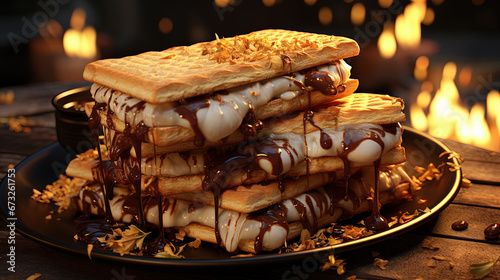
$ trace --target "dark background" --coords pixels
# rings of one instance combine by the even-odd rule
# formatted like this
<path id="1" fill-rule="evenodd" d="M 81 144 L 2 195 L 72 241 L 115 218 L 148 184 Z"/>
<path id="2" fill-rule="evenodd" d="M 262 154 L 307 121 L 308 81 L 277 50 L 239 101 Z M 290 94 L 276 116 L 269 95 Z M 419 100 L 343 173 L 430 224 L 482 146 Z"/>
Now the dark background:
<path id="1" fill-rule="evenodd" d="M 41 4 L 47 5 L 57 3 L 57 9 L 52 18 L 58 21 L 66 31 L 69 27 L 69 20 L 74 9 L 78 7 L 85 9 L 87 16 L 86 24 L 94 26 L 99 34 L 98 43 L 101 50 L 101 58 L 125 56 L 151 50 L 162 50 L 172 46 L 190 44 L 215 38 L 215 32 L 222 38 L 266 28 L 281 28 L 346 36 L 357 40 L 361 47 L 361 55 L 348 61 L 353 65 L 353 76 L 361 79 L 360 90 L 382 91 L 400 87 L 407 88 L 411 87 L 411 72 L 416 55 L 393 58 L 385 67 L 374 67 L 385 63 L 376 58 L 378 54 L 373 50 L 383 25 L 369 16 L 388 10 L 380 8 L 376 1 L 362 1 L 367 8 L 367 14 L 364 24 L 356 27 L 350 21 L 350 11 L 353 4 L 360 1 L 335 1 L 319 0 L 312 6 L 306 4 L 302 1 L 282 0 L 269 7 L 265 6 L 262 1 L 236 0 L 224 8 L 217 7 L 213 1 L 162 1 L 114 0 L 107 1 L 87 0 L 41 0 L 39 1 L 3 1 L 0 13 L 0 87 L 39 82 L 33 75 L 30 58 L 29 43 L 20 43 L 17 54 L 8 38 L 9 32 L 23 36 L 23 17 L 33 23 L 33 16 L 44 10 Z M 474 69 L 483 69 L 487 65 L 487 73 L 492 76 L 493 84 L 498 80 L 500 33 L 500 1 L 486 0 L 480 5 L 475 4 L 470 0 L 446 0 L 437 6 L 434 1 L 428 1 L 427 5 L 435 11 L 435 21 L 429 26 L 422 25 L 422 41 L 431 41 L 432 51 L 428 54 L 432 63 L 441 64 L 453 60 L 459 65 L 472 64 Z M 318 19 L 318 10 L 324 6 L 329 7 L 333 13 L 333 21 L 328 25 L 322 25 Z M 173 30 L 166 35 L 159 31 L 158 22 L 163 17 L 169 17 L 173 23 Z M 398 78 L 394 80 L 394 74 L 386 69 L 395 61 L 409 73 L 398 73 Z M 388 9 L 402 9 L 409 1 L 397 1 Z M 370 73 L 375 72 L 387 73 L 387 77 L 377 75 L 376 81 Z M 393 22 L 396 16 L 391 14 L 390 18 Z M 364 31 L 365 36 L 359 34 Z"/>

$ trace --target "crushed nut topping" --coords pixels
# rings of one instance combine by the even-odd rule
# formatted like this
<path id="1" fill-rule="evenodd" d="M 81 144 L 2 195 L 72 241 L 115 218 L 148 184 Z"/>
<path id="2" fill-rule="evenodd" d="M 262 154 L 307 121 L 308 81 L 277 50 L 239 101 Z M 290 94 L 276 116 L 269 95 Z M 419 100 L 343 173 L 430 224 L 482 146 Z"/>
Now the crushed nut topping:
<path id="1" fill-rule="evenodd" d="M 156 258 L 172 258 L 181 259 L 185 258 L 184 256 L 180 254 L 188 244 L 185 244 L 177 248 L 176 246 L 171 243 L 167 243 L 164 248 L 164 251 L 156 254 L 155 255 Z"/>
<path id="2" fill-rule="evenodd" d="M 17 116 L 19 117 L 0 118 L 0 123 L 3 124 L 7 124 L 9 128 L 10 131 L 18 132 L 31 133 L 32 129 L 30 128 L 33 126 L 38 126 L 42 124 L 38 122 L 33 120 L 33 119 L 22 116 Z"/>
<path id="3" fill-rule="evenodd" d="M 428 239 L 424 239 L 422 245 L 423 248 L 433 250 L 438 250 L 440 248 L 439 245 L 434 245 L 432 240 Z"/>
<path id="4" fill-rule="evenodd" d="M 305 37 L 295 38 L 290 40 L 272 41 L 269 40 L 265 37 L 259 37 L 253 34 L 246 36 L 236 36 L 232 38 L 224 38 L 220 39 L 216 33 L 216 41 L 208 43 L 201 55 L 209 55 L 210 59 L 215 60 L 219 63 L 229 62 L 229 63 L 233 64 L 237 61 L 254 61 L 277 55 L 287 54 L 293 52 L 302 52 L 305 50 L 318 48 L 318 42 L 312 41 Z M 290 59 L 288 54 L 285 59 Z"/>
<path id="5" fill-rule="evenodd" d="M 331 254 L 327 260 L 320 266 L 320 270 L 323 271 L 325 271 L 329 269 L 334 269 L 336 270 L 338 275 L 340 275 L 344 274 L 346 270 L 345 268 L 346 262 L 342 259 L 336 259 L 334 256 L 334 254 Z"/>
<path id="6" fill-rule="evenodd" d="M 380 258 L 375 258 L 374 261 L 374 266 L 378 267 L 383 270 L 387 269 L 386 268 L 385 266 L 390 262 L 388 260 L 384 260 Z"/>
<path id="7" fill-rule="evenodd" d="M 58 213 L 60 213 L 64 210 L 68 209 L 71 205 L 71 198 L 79 193 L 80 189 L 87 184 L 86 180 L 79 178 L 70 178 L 62 174 L 61 174 L 58 179 L 50 185 L 46 185 L 45 189 L 41 191 L 33 188 L 33 195 L 30 197 L 34 200 L 41 203 L 47 203 L 54 202 L 58 207 Z"/>
<path id="8" fill-rule="evenodd" d="M 349 225 L 347 226 L 343 226 L 344 232 L 341 237 L 348 240 L 356 240 L 363 237 L 369 236 L 373 234 L 373 232 L 369 230 L 364 227 L 361 228 L 359 227 Z"/>

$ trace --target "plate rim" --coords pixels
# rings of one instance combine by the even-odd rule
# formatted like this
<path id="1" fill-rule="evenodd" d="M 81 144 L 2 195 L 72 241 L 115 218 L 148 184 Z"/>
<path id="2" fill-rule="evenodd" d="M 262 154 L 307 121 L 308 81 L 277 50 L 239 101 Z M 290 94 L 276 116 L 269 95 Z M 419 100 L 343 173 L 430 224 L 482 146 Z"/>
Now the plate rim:
<path id="1" fill-rule="evenodd" d="M 411 221 L 380 233 L 375 234 L 364 238 L 330 246 L 312 249 L 305 251 L 281 253 L 258 254 L 250 257 L 219 259 L 166 259 L 138 256 L 125 255 L 121 256 L 119 254 L 108 251 L 100 250 L 92 250 L 92 259 L 108 260 L 112 261 L 143 265 L 166 266 L 174 265 L 177 266 L 215 266 L 261 264 L 268 264 L 271 262 L 278 262 L 291 261 L 298 258 L 317 257 L 319 253 L 328 252 L 333 252 L 338 253 L 363 247 L 375 244 L 405 233 L 424 224 L 436 216 L 450 204 L 459 192 L 463 173 L 461 168 L 453 171 L 454 177 L 453 184 L 444 198 L 431 208 L 431 212 L 421 214 Z M 25 237 L 43 245 L 57 249 L 61 251 L 73 253 L 82 256 L 88 256 L 86 246 L 82 245 L 72 244 L 38 232 L 34 229 L 30 228 L 16 220 L 16 231 Z M 57 142 L 43 148 L 24 159 L 14 167 L 16 171 L 33 160 L 55 149 L 65 149 Z M 402 125 L 403 129 L 419 136 L 430 140 L 441 148 L 446 152 L 452 152 L 446 145 L 436 138 L 413 128 Z M 0 183 L 0 196 L 2 204 L 0 208 L 0 218 L 7 224 L 13 221 L 8 219 L 3 197 L 4 189 L 8 185 L 6 184 L 7 174 Z M 454 157 L 449 159 L 459 166 L 458 160 Z"/>

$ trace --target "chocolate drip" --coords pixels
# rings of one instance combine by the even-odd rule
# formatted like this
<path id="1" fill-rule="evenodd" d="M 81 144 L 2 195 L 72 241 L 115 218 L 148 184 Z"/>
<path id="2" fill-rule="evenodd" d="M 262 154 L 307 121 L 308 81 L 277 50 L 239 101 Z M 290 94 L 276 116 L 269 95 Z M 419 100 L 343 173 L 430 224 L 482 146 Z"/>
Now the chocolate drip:
<path id="1" fill-rule="evenodd" d="M 315 124 L 314 119 L 313 121 L 314 116 L 314 112 L 310 110 L 304 114 L 304 120 L 309 122 L 309 123 L 320 131 L 320 146 L 324 149 L 326 150 L 331 148 L 333 144 L 333 142 L 329 134 L 326 133 L 322 128 Z"/>
<path id="2" fill-rule="evenodd" d="M 379 187 L 379 174 L 380 164 L 381 160 L 379 159 L 374 162 L 374 172 L 375 176 L 374 189 L 374 197 L 372 205 L 372 214 L 365 219 L 366 228 L 376 232 L 381 231 L 387 230 L 389 227 L 387 219 L 380 214 L 380 210 Z"/>
<path id="3" fill-rule="evenodd" d="M 306 123 L 308 119 L 312 119 L 313 113 L 311 110 L 307 110 L 309 111 L 304 112 L 303 121 L 303 136 L 305 147 L 305 156 L 306 170 L 307 186 L 309 186 L 309 166 L 310 160 L 308 150 L 308 146 L 306 132 Z M 310 97 L 310 93 L 308 93 L 308 107 L 310 107 L 311 102 Z"/>
<path id="4" fill-rule="evenodd" d="M 353 217 L 353 211 L 360 207 L 361 200 L 357 194 L 349 188 L 346 195 L 345 191 L 339 183 L 334 182 L 325 187 L 325 188 L 330 200 L 329 210 L 329 214 L 333 216 L 335 209 L 341 207 L 343 211 L 342 219 L 347 219 Z M 341 200 L 346 200 L 344 201 L 350 200 L 353 205 L 353 209 L 348 209 L 343 207 L 339 204 Z M 347 197 L 347 199 L 344 198 Z"/>
<path id="5" fill-rule="evenodd" d="M 214 199 L 215 217 L 215 229 L 217 244 L 222 244 L 218 223 L 219 219 L 219 213 L 220 197 L 225 187 L 225 182 L 229 175 L 248 167 L 253 161 L 253 157 L 249 157 L 241 154 L 232 153 L 225 156 L 215 155 L 207 156 L 205 163 L 205 176 L 202 185 L 203 191 L 210 191 L 213 195 Z"/>
<path id="6" fill-rule="evenodd" d="M 258 132 L 262 130 L 264 126 L 262 122 L 257 118 L 255 114 L 255 110 L 252 104 L 249 101 L 249 110 L 246 115 L 242 124 L 240 127 L 241 132 L 247 137 L 251 137 L 255 136 Z"/>
<path id="7" fill-rule="evenodd" d="M 163 215 L 166 210 L 169 207 L 168 200 L 163 197 L 159 192 L 158 181 L 155 181 L 154 184 L 155 195 L 156 201 L 158 205 L 158 213 L 157 213 L 159 221 L 158 222 L 159 235 L 154 241 L 147 249 L 148 253 L 153 255 L 159 252 L 163 251 L 164 247 L 166 246 L 166 242 L 163 223 Z M 172 214 L 175 208 L 175 205 L 172 205 Z"/>
<path id="8" fill-rule="evenodd" d="M 322 71 L 310 71 L 305 75 L 304 84 L 307 87 L 311 87 L 319 91 L 325 95 L 337 95 L 338 91 L 334 84 L 334 79 L 329 72 Z"/>
<path id="9" fill-rule="evenodd" d="M 344 164 L 344 169 L 345 189 L 346 193 L 345 200 L 347 200 L 348 182 L 351 175 L 350 165 L 348 159 L 349 153 L 356 149 L 363 141 L 367 140 L 371 140 L 375 142 L 380 145 L 382 152 L 384 149 L 385 145 L 383 141 L 380 137 L 375 131 L 371 130 L 365 130 L 352 128 L 350 129 L 346 129 L 343 134 L 342 149 L 338 156 L 341 158 Z M 378 171 L 377 176 L 378 178 Z"/>
<path id="10" fill-rule="evenodd" d="M 100 175 L 102 179 L 101 184 L 101 188 L 103 192 L 105 197 L 112 196 L 112 187 L 111 183 L 106 178 L 103 167 L 102 154 L 100 149 L 99 134 L 99 129 L 101 120 L 99 111 L 102 111 L 106 106 L 106 104 L 100 103 L 96 103 L 93 107 L 91 113 L 89 117 L 89 126 L 94 139 L 96 148 L 97 148 L 98 152 L 99 165 Z M 104 199 L 105 209 L 105 222 L 110 223 L 114 222 L 112 217 L 109 203 L 109 199 Z"/>
<path id="11" fill-rule="evenodd" d="M 130 130 L 130 127 L 125 129 L 124 134 L 128 136 L 129 140 L 130 138 L 136 154 L 137 160 L 132 162 L 129 166 L 133 166 L 129 169 L 122 168 L 125 172 L 125 176 L 129 178 L 132 182 L 135 192 L 139 198 L 141 195 L 141 183 L 142 179 L 141 168 L 142 156 L 141 147 L 141 143 L 137 135 Z M 143 200 L 139 199 L 139 211 L 138 221 L 141 228 L 145 229 L 145 222 L 144 218 L 142 201 Z M 132 159 L 132 158 L 129 152 L 129 158 Z M 137 164 L 132 164 L 135 162 Z M 127 172 L 127 170 L 131 170 Z"/>
<path id="12" fill-rule="evenodd" d="M 255 213 L 250 214 L 247 218 L 249 220 L 253 220 L 261 222 L 259 233 L 256 238 L 254 242 L 254 250 L 258 253 L 262 250 L 264 234 L 270 230 L 272 226 L 277 225 L 282 226 L 288 233 L 287 212 L 286 208 L 283 204 L 279 204 L 274 206 L 267 209 L 264 214 L 262 210 Z"/>
<path id="13" fill-rule="evenodd" d="M 311 231 L 312 233 L 312 227 L 309 222 L 307 218 L 307 209 L 305 205 L 301 202 L 298 200 L 294 198 L 291 198 L 290 201 L 291 201 L 293 206 L 298 213 L 302 224 L 304 229 L 308 229 L 310 233 Z"/>
<path id="14" fill-rule="evenodd" d="M 92 213 L 91 211 L 91 207 L 93 207 L 97 208 L 98 215 L 102 215 L 101 216 L 105 215 L 105 211 L 99 204 L 99 195 L 95 192 L 89 189 L 84 189 L 82 192 L 82 196 L 81 200 L 82 206 L 82 215 L 81 220 L 85 220 L 89 219 Z M 90 203 L 86 201 L 90 199 Z"/>
<path id="15" fill-rule="evenodd" d="M 393 123 L 391 124 L 382 124 L 383 131 L 393 135 L 396 135 L 398 130 L 396 129 L 401 128 L 401 125 L 398 123 Z"/>
<path id="16" fill-rule="evenodd" d="M 164 198 L 161 194 L 159 189 L 158 180 L 155 180 L 153 183 L 154 197 L 156 197 L 158 202 L 158 210 L 157 214 L 159 219 L 158 225 L 159 229 L 159 233 L 158 237 L 154 240 L 153 244 L 146 249 L 150 254 L 154 252 L 155 254 L 163 250 L 166 245 L 166 241 L 165 237 L 163 219 L 163 214 L 169 206 L 168 200 Z M 153 172 L 153 174 L 160 173 L 157 175 L 161 175 L 161 163 L 159 169 L 156 163 L 157 153 L 156 149 L 156 145 L 153 145 L 153 157 L 154 161 L 153 166 L 155 170 L 158 170 L 158 172 Z M 161 156 L 161 161 L 165 158 L 166 154 Z M 172 213 L 174 210 L 176 205 L 172 205 Z M 155 142 L 154 139 L 154 133 L 153 136 L 153 142 Z M 187 158 L 185 162 L 188 162 Z"/>
<path id="17" fill-rule="evenodd" d="M 142 176 L 141 172 L 142 156 L 141 141 L 143 141 L 149 130 L 142 122 L 133 126 L 129 122 L 125 122 L 125 128 L 123 133 L 129 140 L 125 141 L 128 145 L 128 153 L 122 156 L 128 159 L 129 165 L 124 165 L 127 161 L 122 160 L 122 167 L 117 170 L 123 172 L 122 176 L 127 181 L 132 183 L 136 194 L 139 198 L 141 197 L 141 186 Z M 146 102 L 141 100 L 132 106 L 127 106 L 125 109 L 125 116 L 129 115 L 133 110 L 140 111 L 144 109 Z M 139 203 L 138 208 L 138 222 L 141 228 L 145 229 L 145 222 L 143 210 L 142 199 L 137 199 Z M 130 150 L 132 146 L 134 148 L 136 155 L 136 161 L 130 154 Z M 112 146 L 114 146 L 114 142 Z"/>
<path id="18" fill-rule="evenodd" d="M 138 197 L 136 193 L 133 193 L 119 200 L 125 200 L 123 201 L 122 210 L 122 218 L 127 214 L 129 214 L 133 216 L 133 222 L 137 222 L 137 218 L 139 215 L 139 211 L 141 210 L 139 206 L 140 205 Z M 142 204 L 144 205 L 148 202 L 143 200 L 147 200 L 147 196 L 144 196 L 142 198 Z"/>
<path id="19" fill-rule="evenodd" d="M 108 148 L 109 154 L 110 159 L 113 161 L 117 161 L 121 157 L 123 158 L 128 156 L 127 153 L 129 153 L 131 148 L 132 148 L 132 142 L 130 138 L 121 133 L 119 133 L 114 136 L 111 144 Z"/>
<path id="20" fill-rule="evenodd" d="M 203 146 L 205 142 L 205 138 L 198 125 L 198 119 L 196 114 L 200 109 L 209 107 L 210 103 L 210 99 L 203 97 L 205 98 L 195 98 L 188 103 L 177 106 L 174 110 L 180 115 L 180 117 L 188 121 L 191 127 L 195 134 L 194 144 L 199 147 Z"/>
<path id="21" fill-rule="evenodd" d="M 278 145 L 275 141 L 269 140 L 262 140 L 254 144 L 255 150 L 255 159 L 257 160 L 266 159 L 271 163 L 272 167 L 272 175 L 277 176 L 281 175 L 284 169 L 283 164 L 281 157 L 281 152 L 284 151 L 290 156 L 292 167 L 295 163 L 294 153 L 296 156 L 297 154 L 296 150 L 285 140 L 283 145 Z"/>
<path id="22" fill-rule="evenodd" d="M 115 126 L 113 122 L 113 116 L 114 112 L 112 112 L 109 108 L 106 113 L 106 124 L 108 128 L 114 130 L 115 128 Z"/>
<path id="23" fill-rule="evenodd" d="M 283 193 L 285 188 L 284 181 L 284 175 L 281 175 L 277 177 L 278 187 L 279 191 Z"/>
<path id="24" fill-rule="evenodd" d="M 97 168 L 100 172 L 100 177 L 102 180 L 100 186 L 104 196 L 104 204 L 105 208 L 104 215 L 105 216 L 104 220 L 95 220 L 81 221 L 76 228 L 76 235 L 79 240 L 86 243 L 97 243 L 97 238 L 105 236 L 113 232 L 112 229 L 113 218 L 110 206 L 109 201 L 106 197 L 108 193 L 112 193 L 112 183 L 105 179 L 106 178 L 103 167 L 102 154 L 100 149 L 99 134 L 99 128 L 101 124 L 100 111 L 103 111 L 106 106 L 104 103 L 95 103 L 95 104 L 89 117 L 89 127 L 93 136 L 98 153 L 98 157 L 99 163 Z M 97 197 L 89 192 L 84 191 L 82 203 L 82 208 L 85 218 L 90 218 L 90 206 L 86 205 L 85 196 L 91 197 L 92 204 L 97 203 Z"/>

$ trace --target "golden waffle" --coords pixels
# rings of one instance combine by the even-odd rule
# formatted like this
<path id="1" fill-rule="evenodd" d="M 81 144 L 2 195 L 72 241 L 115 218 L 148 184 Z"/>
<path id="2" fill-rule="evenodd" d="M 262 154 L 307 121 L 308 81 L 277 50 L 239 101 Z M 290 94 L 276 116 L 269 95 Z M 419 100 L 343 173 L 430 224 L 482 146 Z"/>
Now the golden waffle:
<path id="1" fill-rule="evenodd" d="M 404 103 L 402 99 L 388 96 L 368 93 L 355 93 L 346 97 L 334 101 L 328 104 L 329 106 L 316 112 L 313 119 L 316 125 L 324 129 L 337 129 L 346 125 L 359 125 L 367 123 L 378 124 L 388 124 L 406 121 L 403 111 L 404 107 Z M 207 141 L 203 147 L 199 147 L 195 146 L 192 140 L 194 136 L 190 129 L 177 128 L 169 128 L 170 134 L 163 128 L 154 128 L 154 137 L 150 132 L 148 137 L 149 141 L 155 140 L 156 145 L 156 154 L 161 154 L 186 151 L 203 148 L 208 148 L 216 146 L 234 144 L 242 142 L 245 138 L 241 130 L 237 130 L 222 141 L 211 142 Z M 303 114 L 299 114 L 292 117 L 272 118 L 264 122 L 264 128 L 258 135 L 259 138 L 264 138 L 271 134 L 277 134 L 294 133 L 303 134 Z M 153 145 L 148 143 L 142 143 L 142 158 L 152 157 L 154 153 Z M 186 136 L 181 143 L 173 144 L 179 140 L 173 140 L 173 138 L 181 138 L 188 130 L 191 136 Z M 310 125 L 306 124 L 306 134 L 315 131 L 318 129 Z M 123 126 L 115 126 L 117 130 Z M 105 119 L 101 122 L 105 125 Z"/>
<path id="2" fill-rule="evenodd" d="M 157 144 L 157 152 L 162 153 L 176 152 L 203 148 L 207 148 L 221 145 L 223 141 L 207 141 L 203 147 L 194 146 L 193 141 L 195 137 L 195 133 L 192 129 L 178 126 L 173 126 L 169 127 L 158 127 L 153 129 L 148 135 L 147 140 L 151 143 Z M 277 117 L 297 111 L 301 111 L 307 109 L 309 105 L 307 93 L 290 100 L 275 99 L 262 106 L 255 109 L 256 117 L 262 120 Z M 315 106 L 323 103 L 332 101 L 333 99 L 347 96 L 353 93 L 356 89 L 358 85 L 358 80 L 352 79 L 345 82 L 346 90 L 335 97 L 325 95 L 317 91 L 311 92 L 311 106 Z M 225 144 L 240 142 L 244 139 L 244 135 L 238 129 L 234 135 L 224 141 Z M 112 114 L 111 121 L 113 122 L 114 130 L 122 132 L 125 128 L 125 123 Z M 107 118 L 110 116 L 104 112 L 100 112 L 102 126 L 108 126 Z M 87 115 L 90 115 L 92 110 L 93 102 L 88 102 L 85 107 Z M 150 145 L 145 152 L 145 157 L 151 156 L 152 150 L 152 145 Z M 175 145 L 181 143 L 182 148 L 180 149 Z M 159 147 L 166 147 L 164 149 Z"/>
<path id="3" fill-rule="evenodd" d="M 204 174 L 198 174 L 196 175 L 191 175 L 172 177 L 159 176 L 156 180 L 158 184 L 159 193 L 164 196 L 183 194 L 180 198 L 186 200 L 195 199 L 199 202 L 204 199 L 203 203 L 209 204 L 213 203 L 210 196 L 193 194 L 189 195 L 182 193 L 198 193 L 203 192 L 203 187 Z M 320 158 L 310 158 L 309 168 L 304 161 L 300 162 L 291 170 L 284 175 L 287 177 L 292 177 L 316 174 L 343 170 L 343 161 L 338 157 L 324 157 Z M 269 174 L 263 170 L 259 169 L 251 172 L 244 171 L 232 173 L 225 181 L 225 186 L 229 188 L 242 185 L 250 186 L 265 181 L 276 180 L 277 177 Z M 95 159 L 82 159 L 76 158 L 70 162 L 66 170 L 67 176 L 82 178 L 90 181 L 94 180 L 92 172 L 92 168 L 99 162 Z M 398 146 L 386 152 L 381 159 L 381 164 L 385 165 L 401 163 L 405 161 L 404 147 Z M 225 200 L 223 195 L 222 203 L 232 203 L 226 200 L 234 200 L 234 207 L 253 207 L 253 206 L 242 205 L 246 202 L 233 198 Z M 144 189 L 150 180 L 149 176 L 142 175 L 142 184 Z M 356 168 L 371 165 L 369 164 L 357 164 L 351 163 L 351 168 Z M 304 184 L 301 189 L 296 190 L 300 193 L 307 191 L 308 185 Z M 248 211 L 240 208 L 237 211 L 243 212 Z M 261 195 L 267 196 L 270 194 L 262 194 Z M 273 203 L 279 202 L 279 199 Z"/>
<path id="4" fill-rule="evenodd" d="M 349 57 L 359 54 L 359 48 L 356 42 L 348 38 L 284 30 L 263 30 L 248 34 L 206 42 L 199 43 L 189 46 L 175 47 L 159 52 L 153 51 L 117 59 L 108 59 L 96 61 L 87 65 L 83 75 L 86 80 L 106 86 L 140 99 L 150 103 L 158 103 L 175 101 L 237 86 L 278 76 Z"/>
<path id="5" fill-rule="evenodd" d="M 324 227 L 336 222 L 346 213 L 350 216 L 360 214 L 368 211 L 372 208 L 371 204 L 371 200 L 363 199 L 358 207 L 353 209 L 344 209 L 340 207 L 335 207 L 333 215 L 327 213 L 318 219 L 318 228 Z M 194 238 L 198 238 L 203 241 L 212 243 L 216 243 L 216 237 L 214 228 L 196 223 L 192 223 L 180 229 L 185 232 L 188 237 Z M 402 184 L 395 187 L 391 192 L 387 191 L 380 193 L 380 202 L 382 205 L 395 202 L 407 198 L 409 193 L 411 193 L 411 185 L 407 184 Z M 286 239 L 289 240 L 299 237 L 304 227 L 302 221 L 297 221 L 288 225 L 288 233 Z M 255 248 L 255 240 L 240 240 L 238 247 L 241 251 L 256 253 Z"/>

